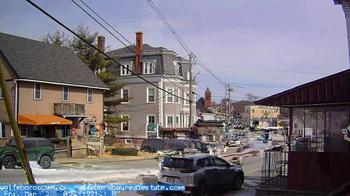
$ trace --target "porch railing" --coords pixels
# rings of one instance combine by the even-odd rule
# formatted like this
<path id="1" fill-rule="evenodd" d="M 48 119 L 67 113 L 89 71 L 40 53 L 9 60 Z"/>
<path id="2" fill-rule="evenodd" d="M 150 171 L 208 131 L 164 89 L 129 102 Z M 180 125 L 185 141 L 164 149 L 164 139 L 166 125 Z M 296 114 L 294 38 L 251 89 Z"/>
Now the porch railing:
<path id="1" fill-rule="evenodd" d="M 85 115 L 85 105 L 83 104 L 65 103 L 54 103 L 54 113 L 57 115 Z"/>
<path id="2" fill-rule="evenodd" d="M 264 151 L 261 178 L 262 176 L 261 182 L 261 186 L 264 187 L 277 187 L 284 188 L 287 186 L 288 164 L 288 152 L 283 150 L 278 150 L 270 149 Z"/>

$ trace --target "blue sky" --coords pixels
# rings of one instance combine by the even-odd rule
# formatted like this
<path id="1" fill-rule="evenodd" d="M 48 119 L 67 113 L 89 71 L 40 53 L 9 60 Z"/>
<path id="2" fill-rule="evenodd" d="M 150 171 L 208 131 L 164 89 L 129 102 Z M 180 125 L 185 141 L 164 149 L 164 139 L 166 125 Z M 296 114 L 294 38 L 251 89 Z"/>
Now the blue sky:
<path id="1" fill-rule="evenodd" d="M 174 1 L 154 0 L 154 2 L 187 44 L 201 60 L 203 64 L 224 81 L 235 86 L 233 94 L 233 100 L 244 99 L 245 94 L 250 92 L 261 97 L 265 97 L 282 91 L 303 83 L 349 68 L 347 53 L 346 29 L 344 15 L 340 6 L 334 5 L 332 0 L 295 0 L 291 1 L 271 0 L 221 0 L 217 1 L 207 0 L 178 0 Z M 142 31 L 144 35 L 144 42 L 154 46 L 162 46 L 173 50 L 182 56 L 187 57 L 185 52 L 172 36 L 150 7 L 145 0 L 101 0 L 97 1 L 84 0 L 133 43 L 135 39 L 135 31 Z M 0 9 L 0 31 L 6 33 L 37 39 L 48 33 L 63 29 L 23 0 L 2 1 Z M 66 0 L 47 1 L 43 0 L 33 0 L 39 5 L 64 23 L 73 28 L 81 24 L 87 26 L 92 32 L 96 31 L 106 36 L 106 43 L 112 50 L 123 46 L 101 28 L 70 1 Z M 198 84 L 198 93 L 202 95 L 206 87 L 210 87 L 215 100 L 220 99 L 224 94 L 224 86 L 214 79 L 203 69 L 198 65 L 194 67 L 196 73 L 200 72 L 197 78 Z"/>

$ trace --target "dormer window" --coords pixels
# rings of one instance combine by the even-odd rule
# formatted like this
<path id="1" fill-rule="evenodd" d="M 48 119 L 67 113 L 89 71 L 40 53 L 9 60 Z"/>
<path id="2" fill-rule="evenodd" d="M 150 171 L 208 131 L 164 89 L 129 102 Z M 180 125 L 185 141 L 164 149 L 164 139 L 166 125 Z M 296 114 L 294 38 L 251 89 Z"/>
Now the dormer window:
<path id="1" fill-rule="evenodd" d="M 154 74 L 155 72 L 155 60 L 151 61 L 144 61 L 143 64 L 143 74 Z"/>
<path id="2" fill-rule="evenodd" d="M 173 61 L 174 67 L 174 74 L 175 76 L 179 76 L 180 74 L 180 64 L 175 60 Z"/>
<path id="3" fill-rule="evenodd" d="M 132 70 L 132 64 L 134 63 L 130 62 L 125 64 L 124 63 L 124 67 L 122 66 L 120 66 L 120 76 L 124 76 L 131 75 L 131 71 L 128 70 Z"/>

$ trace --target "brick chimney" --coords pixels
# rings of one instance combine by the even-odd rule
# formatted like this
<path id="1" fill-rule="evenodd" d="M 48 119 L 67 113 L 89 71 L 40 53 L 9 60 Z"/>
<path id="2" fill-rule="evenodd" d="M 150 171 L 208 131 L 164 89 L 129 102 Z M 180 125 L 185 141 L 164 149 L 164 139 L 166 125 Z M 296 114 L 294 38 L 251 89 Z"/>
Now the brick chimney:
<path id="1" fill-rule="evenodd" d="M 211 107 L 211 102 L 212 104 L 211 97 L 211 92 L 208 87 L 205 92 L 205 98 L 204 105 L 206 108 Z"/>
<path id="2" fill-rule="evenodd" d="M 98 36 L 97 44 L 97 48 L 103 52 L 104 52 L 105 48 L 105 37 L 103 36 Z"/>
<path id="3" fill-rule="evenodd" d="M 136 32 L 136 42 L 135 59 L 135 71 L 137 74 L 141 74 L 142 72 L 142 56 L 143 46 L 142 48 L 143 42 L 143 33 L 141 32 Z"/>

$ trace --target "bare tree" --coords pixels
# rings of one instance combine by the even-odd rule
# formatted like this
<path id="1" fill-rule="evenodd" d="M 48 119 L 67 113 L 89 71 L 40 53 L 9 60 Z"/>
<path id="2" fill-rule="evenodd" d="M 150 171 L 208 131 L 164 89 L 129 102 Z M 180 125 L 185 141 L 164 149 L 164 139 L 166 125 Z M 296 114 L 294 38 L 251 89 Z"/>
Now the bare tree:
<path id="1" fill-rule="evenodd" d="M 246 93 L 247 101 L 248 101 L 252 102 L 258 100 L 259 97 L 254 95 L 251 93 Z"/>

